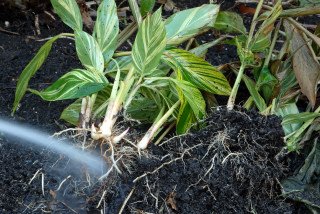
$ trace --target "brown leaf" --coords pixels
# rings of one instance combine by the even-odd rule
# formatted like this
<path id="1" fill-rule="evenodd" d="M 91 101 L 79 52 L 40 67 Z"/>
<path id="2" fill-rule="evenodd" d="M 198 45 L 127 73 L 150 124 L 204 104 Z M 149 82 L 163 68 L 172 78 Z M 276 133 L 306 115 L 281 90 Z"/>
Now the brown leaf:
<path id="1" fill-rule="evenodd" d="M 285 20 L 284 23 L 285 28 L 288 35 L 292 35 L 292 38 L 290 47 L 290 51 L 293 56 L 293 69 L 296 77 L 301 89 L 302 93 L 307 96 L 307 97 L 311 103 L 312 107 L 314 107 L 316 102 L 317 86 L 319 80 L 320 74 L 320 65 L 314 58 L 314 56 L 309 47 L 306 41 L 303 36 L 303 33 L 292 25 L 292 24 Z"/>
<path id="2" fill-rule="evenodd" d="M 90 15 L 88 6 L 86 4 L 85 0 L 77 0 L 77 2 L 80 8 L 80 10 L 82 17 L 84 25 L 90 30 L 92 31 L 94 26 L 94 23 Z"/>
<path id="3" fill-rule="evenodd" d="M 158 0 L 158 3 L 163 4 L 164 4 L 164 10 L 167 11 L 177 11 L 177 7 L 176 7 L 174 2 L 171 0 Z"/>
<path id="4" fill-rule="evenodd" d="M 177 211 L 176 200 L 175 201 L 176 194 L 175 192 L 171 192 L 166 198 L 166 202 L 171 208 L 172 209 L 176 211 Z"/>

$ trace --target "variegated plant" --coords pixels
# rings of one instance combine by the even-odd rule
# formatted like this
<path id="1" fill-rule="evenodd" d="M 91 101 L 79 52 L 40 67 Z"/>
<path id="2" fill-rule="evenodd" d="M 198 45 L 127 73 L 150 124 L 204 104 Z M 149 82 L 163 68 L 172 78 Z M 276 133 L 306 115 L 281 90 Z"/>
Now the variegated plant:
<path id="1" fill-rule="evenodd" d="M 92 35 L 83 31 L 80 11 L 75 0 L 51 0 L 53 7 L 64 23 L 74 30 L 74 34 L 61 34 L 47 41 L 23 71 L 18 82 L 13 110 L 15 112 L 19 103 L 27 90 L 29 80 L 41 66 L 46 59 L 55 40 L 65 37 L 74 37 L 77 55 L 84 68 L 72 70 L 63 76 L 43 91 L 28 89 L 45 100 L 52 101 L 67 99 L 78 99 L 63 111 L 61 118 L 72 124 L 87 128 L 89 121 L 105 117 L 99 127 L 92 126 L 92 139 L 109 139 L 116 144 L 126 132 L 115 137 L 113 128 L 119 114 L 122 110 L 125 116 L 143 122 L 153 124 L 137 146 L 142 149 L 146 148 L 151 139 L 166 125 L 175 126 L 178 133 L 184 133 L 198 120 L 203 118 L 206 113 L 206 102 L 202 92 L 229 96 L 231 89 L 224 75 L 202 58 L 188 51 L 178 48 L 180 44 L 213 27 L 219 9 L 218 5 L 210 4 L 176 13 L 163 22 L 161 14 L 161 8 L 152 14 L 151 12 L 155 1 L 141 1 L 141 12 L 137 10 L 137 4 L 134 0 L 130 1 L 136 21 L 139 27 L 131 52 L 115 52 L 126 37 L 125 33 L 119 33 L 119 24 L 116 5 L 114 0 L 103 0 L 98 8 L 96 21 Z"/>

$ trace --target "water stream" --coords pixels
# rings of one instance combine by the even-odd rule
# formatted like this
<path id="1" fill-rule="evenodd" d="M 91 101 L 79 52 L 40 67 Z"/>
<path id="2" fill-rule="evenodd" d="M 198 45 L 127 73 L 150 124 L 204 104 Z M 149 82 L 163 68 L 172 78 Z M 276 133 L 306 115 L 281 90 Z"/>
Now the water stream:
<path id="1" fill-rule="evenodd" d="M 105 171 L 107 167 L 103 159 L 98 157 L 98 155 L 94 155 L 73 146 L 69 143 L 60 141 L 52 138 L 49 135 L 30 127 L 25 126 L 17 123 L 6 120 L 0 119 L 0 134 L 2 133 L 23 139 L 23 141 L 31 143 L 40 146 L 45 147 L 53 151 L 64 155 L 68 157 L 72 160 L 76 161 L 85 165 L 89 170 L 97 175 L 102 175 L 104 171 Z"/>

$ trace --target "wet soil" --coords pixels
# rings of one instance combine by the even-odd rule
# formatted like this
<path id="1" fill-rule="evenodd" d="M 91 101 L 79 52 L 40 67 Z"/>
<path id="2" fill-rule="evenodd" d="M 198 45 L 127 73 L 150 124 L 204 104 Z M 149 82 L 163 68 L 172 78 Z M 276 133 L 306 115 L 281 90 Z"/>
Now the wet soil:
<path id="1" fill-rule="evenodd" d="M 179 138 L 174 138 L 161 147 L 152 146 L 147 153 L 139 157 L 135 151 L 121 166 L 125 173 L 121 176 L 113 172 L 105 185 L 95 184 L 95 188 L 89 188 L 87 180 L 82 177 L 80 166 L 69 165 L 68 160 L 50 151 L 33 147 L 20 140 L 8 138 L 0 134 L 0 213 L 41 213 L 48 211 L 55 213 L 100 213 L 100 208 L 107 213 L 118 213 L 130 191 L 134 190 L 125 207 L 123 213 L 137 212 L 142 211 L 160 213 L 208 213 L 212 212 L 225 213 L 245 213 L 255 210 L 259 213 L 281 213 L 293 211 L 292 205 L 279 199 L 279 187 L 276 181 L 288 174 L 287 163 L 274 158 L 283 145 L 283 135 L 278 119 L 274 117 L 263 117 L 254 112 L 239 111 L 228 113 L 223 109 L 212 114 L 205 123 L 209 126 L 201 131 Z M 34 24 L 34 12 L 16 13 L 0 10 L 0 27 L 17 35 L 7 32 L 0 32 L 0 117 L 7 117 L 30 124 L 51 133 L 65 128 L 63 122 L 58 120 L 61 112 L 70 102 L 45 102 L 35 95 L 27 93 L 15 115 L 10 116 L 17 79 L 22 70 L 43 43 L 35 40 L 71 31 L 58 20 L 54 21 L 40 13 L 40 25 L 41 35 L 36 35 Z M 31 81 L 30 88 L 41 89 L 46 87 L 67 71 L 80 66 L 75 53 L 74 42 L 70 40 L 59 40 L 54 46 L 46 62 Z M 207 59 L 215 65 L 237 60 L 235 49 L 224 49 L 230 47 L 216 47 L 209 50 Z M 201 5 L 208 1 L 176 1 L 177 6 L 183 9 Z M 222 8 L 232 9 L 234 1 L 223 1 Z M 68 175 L 72 175 L 60 191 L 56 191 L 61 183 Z M 104 191 L 106 191 L 105 198 L 98 209 L 96 207 Z M 44 176 L 44 196 L 42 190 L 42 172 Z M 135 182 L 133 180 L 146 173 L 148 174 Z M 209 40 L 214 37 L 208 34 L 205 39 Z M 4 21 L 9 21 L 10 27 L 5 26 Z M 32 180 L 38 169 L 40 173 Z M 128 164 L 132 170 L 128 173 Z M 159 167 L 159 170 L 149 174 Z"/>

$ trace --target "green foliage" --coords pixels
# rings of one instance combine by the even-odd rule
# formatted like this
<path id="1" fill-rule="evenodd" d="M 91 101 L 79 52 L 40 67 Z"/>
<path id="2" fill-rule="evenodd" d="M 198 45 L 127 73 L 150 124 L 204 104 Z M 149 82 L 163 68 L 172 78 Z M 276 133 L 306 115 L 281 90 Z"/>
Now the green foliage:
<path id="1" fill-rule="evenodd" d="M 134 1 L 130 4 L 134 9 L 135 17 L 138 22 L 138 31 L 131 52 L 115 52 L 118 45 L 117 41 L 121 40 L 119 32 L 119 23 L 116 7 L 114 0 L 103 0 L 98 8 L 96 21 L 92 35 L 82 30 L 82 21 L 80 11 L 74 0 L 51 0 L 56 12 L 66 24 L 74 30 L 74 34 L 65 34 L 59 35 L 46 42 L 22 73 L 18 83 L 14 107 L 14 111 L 25 93 L 30 79 L 44 62 L 50 51 L 53 42 L 63 36 L 74 37 L 77 55 L 84 69 L 80 68 L 69 71 L 44 90 L 40 91 L 33 89 L 28 90 L 48 101 L 54 101 L 68 99 L 76 99 L 76 101 L 67 107 L 62 113 L 60 118 L 74 125 L 83 125 L 83 121 L 80 121 L 84 113 L 93 119 L 100 119 L 105 114 L 104 120 L 98 131 L 108 137 L 119 113 L 123 108 L 125 117 L 134 119 L 147 123 L 154 123 L 150 128 L 159 130 L 150 130 L 144 139 L 148 141 L 166 124 L 171 123 L 176 124 L 177 133 L 186 133 L 193 124 L 204 117 L 206 113 L 206 104 L 203 92 L 222 95 L 229 95 L 231 90 L 229 83 L 221 72 L 203 59 L 185 50 L 174 47 L 212 27 L 218 14 L 219 6 L 210 4 L 176 13 L 163 22 L 160 9 L 151 14 L 155 1 L 147 0 L 140 2 L 140 10 L 145 19 L 139 21 L 141 16 Z M 210 43 L 207 47 L 214 45 Z"/>
<path id="2" fill-rule="evenodd" d="M 240 33 L 244 35 L 247 33 L 246 29 L 243 23 L 243 21 L 240 15 L 236 13 L 232 12 L 224 11 L 220 11 L 217 16 L 216 21 L 214 25 L 214 28 L 228 33 Z"/>
<path id="3" fill-rule="evenodd" d="M 231 90 L 230 86 L 224 75 L 214 67 L 210 64 L 201 58 L 196 56 L 189 52 L 178 48 L 174 48 L 166 51 L 163 57 L 166 62 L 179 74 L 176 75 L 181 75 L 183 80 L 185 80 L 195 85 L 199 88 L 206 91 L 216 94 L 223 95 L 229 95 Z"/>
<path id="4" fill-rule="evenodd" d="M 69 72 L 64 75 L 50 86 L 43 91 L 39 92 L 34 90 L 31 91 L 39 95 L 43 99 L 47 101 L 54 101 L 68 99 L 74 99 L 87 96 L 97 92 L 104 88 L 108 83 L 106 77 L 101 74 L 97 73 L 97 74 L 86 70 L 80 69 L 76 69 Z"/>
<path id="5" fill-rule="evenodd" d="M 75 35 L 75 41 L 77 54 L 79 59 L 84 67 L 90 71 L 95 72 L 102 73 L 104 69 L 104 61 L 102 53 L 100 48 L 98 44 L 94 38 L 90 35 L 87 33 L 82 31 L 78 31 Z"/>
<path id="6" fill-rule="evenodd" d="M 164 24 L 162 20 L 161 13 L 160 9 L 151 16 L 150 15 L 146 17 L 138 31 L 133 47 L 132 57 L 136 71 L 140 73 L 141 76 L 146 76 L 152 74 L 157 67 L 160 61 L 163 52 L 166 46 L 166 34 Z"/>
<path id="7" fill-rule="evenodd" d="M 83 26 L 82 22 L 82 18 L 79 7 L 78 6 L 76 0 L 51 0 L 51 3 L 55 11 L 59 16 L 63 22 L 75 31 L 81 31 Z"/>
<path id="8" fill-rule="evenodd" d="M 219 6 L 211 4 L 212 5 L 204 5 L 200 7 L 185 10 L 174 14 L 166 20 L 166 30 L 168 39 L 167 44 L 172 44 L 176 45 L 181 43 L 195 36 L 200 33 L 205 31 L 211 28 L 215 22 L 219 10 Z"/>
<path id="9" fill-rule="evenodd" d="M 140 8 L 141 15 L 144 16 L 153 11 L 151 10 L 153 9 L 155 4 L 155 0 L 141 0 L 140 3 L 141 7 Z"/>
<path id="10" fill-rule="evenodd" d="M 116 48 L 117 44 L 119 29 L 119 22 L 117 14 L 117 10 L 115 2 L 112 0 L 104 0 L 99 6 L 97 13 L 97 17 L 95 27 L 94 25 L 94 30 L 93 34 L 101 50 L 104 57 L 104 62 L 107 64 L 112 57 Z"/>
<path id="11" fill-rule="evenodd" d="M 19 104 L 21 100 L 25 94 L 30 80 L 35 74 L 37 71 L 42 65 L 46 59 L 52 47 L 53 42 L 54 42 L 63 35 L 57 35 L 51 39 L 46 42 L 40 49 L 35 56 L 28 64 L 24 69 L 21 74 L 18 80 L 17 86 L 15 94 L 15 98 L 13 106 L 13 113 L 16 111 Z"/>

